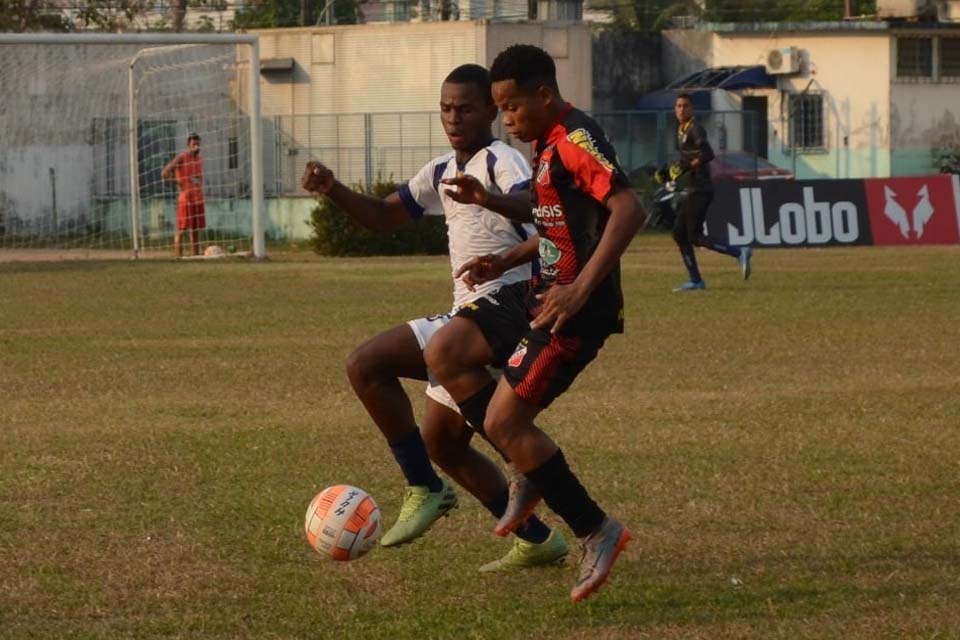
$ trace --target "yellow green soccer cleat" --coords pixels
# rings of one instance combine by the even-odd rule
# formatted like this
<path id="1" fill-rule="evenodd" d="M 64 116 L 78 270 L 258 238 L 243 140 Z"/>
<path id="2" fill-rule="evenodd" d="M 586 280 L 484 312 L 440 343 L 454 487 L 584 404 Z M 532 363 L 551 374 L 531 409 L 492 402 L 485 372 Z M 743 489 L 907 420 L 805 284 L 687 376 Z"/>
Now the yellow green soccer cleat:
<path id="1" fill-rule="evenodd" d="M 516 537 L 511 549 L 504 557 L 481 566 L 479 570 L 483 572 L 509 571 L 542 566 L 562 564 L 568 552 L 568 546 L 562 535 L 555 528 L 543 543 L 535 544 Z"/>
<path id="2" fill-rule="evenodd" d="M 458 504 L 457 495 L 453 488 L 444 480 L 442 489 L 437 492 L 430 492 L 426 486 L 407 486 L 404 498 L 397 521 L 382 537 L 380 541 L 381 546 L 389 547 L 408 543 L 423 535 L 440 517 L 444 516 Z"/>

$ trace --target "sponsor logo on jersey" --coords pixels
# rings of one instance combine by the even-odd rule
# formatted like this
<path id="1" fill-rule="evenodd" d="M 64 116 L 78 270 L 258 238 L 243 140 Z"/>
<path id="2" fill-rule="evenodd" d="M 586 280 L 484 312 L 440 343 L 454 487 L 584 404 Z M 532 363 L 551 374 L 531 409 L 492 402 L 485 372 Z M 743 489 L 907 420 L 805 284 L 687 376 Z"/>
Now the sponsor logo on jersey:
<path id="1" fill-rule="evenodd" d="M 507 364 L 510 367 L 519 367 L 523 360 L 527 352 L 527 347 L 525 343 L 520 343 L 517 347 L 513 354 L 509 357 Z"/>
<path id="2" fill-rule="evenodd" d="M 554 204 L 552 205 L 542 205 L 533 208 L 533 216 L 539 220 L 560 218 L 564 217 L 564 210 L 560 204 Z"/>
<path id="3" fill-rule="evenodd" d="M 554 265 L 560 260 L 562 253 L 560 249 L 550 240 L 541 236 L 539 242 L 539 253 L 542 264 L 548 267 Z"/>
<path id="4" fill-rule="evenodd" d="M 570 142 L 583 149 L 591 155 L 603 166 L 609 170 L 613 171 L 613 165 L 598 149 L 595 141 L 591 134 L 584 127 L 570 132 L 567 137 Z"/>

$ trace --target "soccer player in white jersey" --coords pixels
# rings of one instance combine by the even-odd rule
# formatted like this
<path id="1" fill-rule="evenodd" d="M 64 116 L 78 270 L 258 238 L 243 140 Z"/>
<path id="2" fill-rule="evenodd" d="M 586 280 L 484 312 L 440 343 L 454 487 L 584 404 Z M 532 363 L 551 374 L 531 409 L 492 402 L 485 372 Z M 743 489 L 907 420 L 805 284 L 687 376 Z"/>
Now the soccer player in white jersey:
<path id="1" fill-rule="evenodd" d="M 443 388 L 429 383 L 423 425 L 418 429 L 411 404 L 398 378 L 429 379 L 422 353 L 434 333 L 456 316 L 473 321 L 465 325 L 480 332 L 485 365 L 502 367 L 527 329 L 523 312 L 532 265 L 528 263 L 507 271 L 499 278 L 471 292 L 461 279 L 454 279 L 454 310 L 413 320 L 382 332 L 357 348 L 347 359 L 347 373 L 354 390 L 387 441 L 408 485 L 397 522 L 381 537 L 382 546 L 401 545 L 419 537 L 458 504 L 456 492 L 433 468 L 431 458 L 452 478 L 477 498 L 499 520 L 508 506 L 510 486 L 497 464 L 469 445 L 473 432 L 460 414 L 456 403 Z M 425 215 L 444 215 L 447 223 L 452 274 L 473 256 L 505 252 L 534 235 L 533 226 L 515 223 L 493 211 L 516 214 L 529 209 L 529 198 L 519 194 L 529 190 L 530 170 L 523 155 L 493 137 L 491 128 L 497 112 L 491 96 L 489 74 L 482 66 L 467 64 L 454 69 L 441 85 L 441 120 L 453 151 L 428 162 L 409 182 L 383 200 L 352 191 L 336 180 L 332 172 L 319 162 L 308 162 L 302 184 L 307 191 L 327 196 L 362 225 L 376 232 L 390 233 L 407 222 Z M 568 550 L 565 539 L 532 514 L 517 531 L 513 546 L 504 557 L 480 567 L 483 572 L 561 563 Z M 455 202 L 441 180 L 472 174 L 491 194 L 485 207 Z"/>

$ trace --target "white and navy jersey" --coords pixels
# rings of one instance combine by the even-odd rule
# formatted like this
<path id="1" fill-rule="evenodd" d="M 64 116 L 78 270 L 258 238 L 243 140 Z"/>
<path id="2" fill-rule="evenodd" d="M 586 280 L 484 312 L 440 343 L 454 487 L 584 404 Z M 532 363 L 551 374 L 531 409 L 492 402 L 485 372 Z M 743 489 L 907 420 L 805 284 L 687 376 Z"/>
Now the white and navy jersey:
<path id="1" fill-rule="evenodd" d="M 459 203 L 448 196 L 447 191 L 453 188 L 440 184 L 440 180 L 466 174 L 476 177 L 491 193 L 509 193 L 529 189 L 531 173 L 527 161 L 521 153 L 497 139 L 476 154 L 463 166 L 459 168 L 454 152 L 432 159 L 408 183 L 401 186 L 397 192 L 412 217 L 418 218 L 423 215 L 444 215 L 446 219 L 452 273 L 470 258 L 487 254 L 502 254 L 536 233 L 533 225 L 517 223 L 480 206 Z M 531 264 L 524 264 L 508 271 L 496 280 L 478 286 L 475 291 L 470 291 L 460 278 L 454 281 L 454 308 L 495 290 L 506 284 L 529 279 L 531 275 Z"/>

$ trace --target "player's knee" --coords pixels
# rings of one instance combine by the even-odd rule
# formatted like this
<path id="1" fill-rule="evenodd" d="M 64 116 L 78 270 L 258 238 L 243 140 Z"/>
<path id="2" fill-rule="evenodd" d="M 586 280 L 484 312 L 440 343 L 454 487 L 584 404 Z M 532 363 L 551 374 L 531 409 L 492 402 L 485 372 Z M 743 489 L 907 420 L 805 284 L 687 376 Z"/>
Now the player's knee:
<path id="1" fill-rule="evenodd" d="M 346 373 L 353 387 L 357 388 L 365 385 L 375 378 L 376 372 L 376 367 L 363 345 L 362 346 L 354 350 L 347 358 L 345 363 Z"/>
<path id="2" fill-rule="evenodd" d="M 679 245 L 686 244 L 686 234 L 684 229 L 678 225 L 673 228 L 672 232 L 672 236 L 675 242 Z"/>
<path id="3" fill-rule="evenodd" d="M 507 451 L 510 447 L 510 443 L 515 434 L 511 424 L 506 417 L 492 412 L 487 414 L 483 427 L 483 435 L 492 445 L 500 451 Z"/>
<path id="4" fill-rule="evenodd" d="M 447 339 L 441 334 L 436 334 L 428 343 L 424 350 L 424 360 L 428 368 L 438 380 L 442 382 L 449 379 L 453 375 L 457 368 L 455 363 L 456 355 L 456 348 L 452 341 Z"/>

